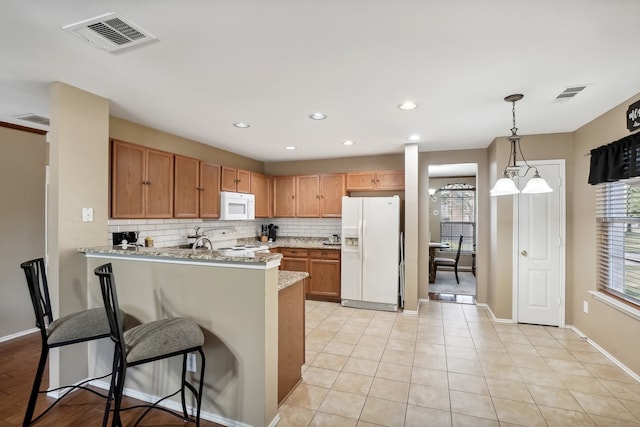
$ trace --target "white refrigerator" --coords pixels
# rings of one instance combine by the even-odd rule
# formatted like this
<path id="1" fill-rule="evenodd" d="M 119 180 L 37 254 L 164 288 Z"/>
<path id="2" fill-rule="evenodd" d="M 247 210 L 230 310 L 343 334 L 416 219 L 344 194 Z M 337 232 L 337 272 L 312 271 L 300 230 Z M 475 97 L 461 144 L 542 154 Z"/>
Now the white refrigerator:
<path id="1" fill-rule="evenodd" d="M 400 201 L 398 196 L 391 197 L 342 197 L 341 291 L 341 302 L 343 306 L 392 311 L 397 311 L 399 296 L 399 263 Z"/>

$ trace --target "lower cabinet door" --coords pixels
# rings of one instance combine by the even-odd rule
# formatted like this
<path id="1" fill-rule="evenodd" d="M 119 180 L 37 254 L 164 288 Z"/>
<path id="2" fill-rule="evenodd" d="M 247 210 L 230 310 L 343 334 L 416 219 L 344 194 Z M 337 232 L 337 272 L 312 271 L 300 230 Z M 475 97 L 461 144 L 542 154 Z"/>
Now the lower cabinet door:
<path id="1" fill-rule="evenodd" d="M 340 302 L 340 261 L 336 260 L 316 259 L 309 259 L 309 283 L 307 291 L 307 298 L 312 299 Z"/>

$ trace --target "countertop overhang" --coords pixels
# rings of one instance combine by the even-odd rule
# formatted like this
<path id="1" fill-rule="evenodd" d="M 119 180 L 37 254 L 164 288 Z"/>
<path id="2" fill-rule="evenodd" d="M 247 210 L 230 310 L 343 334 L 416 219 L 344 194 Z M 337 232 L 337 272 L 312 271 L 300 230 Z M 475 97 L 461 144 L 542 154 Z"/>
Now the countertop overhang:
<path id="1" fill-rule="evenodd" d="M 141 260 L 155 262 L 160 262 L 184 264 L 195 264 L 199 265 L 208 264 L 214 266 L 233 268 L 256 269 L 266 269 L 276 267 L 280 265 L 281 254 L 275 253 L 256 253 L 254 257 L 241 257 L 221 256 L 215 251 L 204 251 L 200 250 L 194 253 L 191 249 L 156 247 L 152 247 L 128 246 L 125 250 L 120 246 L 99 246 L 95 247 L 77 248 L 78 252 L 85 253 L 86 257 L 115 258 L 127 258 L 133 260 Z"/>

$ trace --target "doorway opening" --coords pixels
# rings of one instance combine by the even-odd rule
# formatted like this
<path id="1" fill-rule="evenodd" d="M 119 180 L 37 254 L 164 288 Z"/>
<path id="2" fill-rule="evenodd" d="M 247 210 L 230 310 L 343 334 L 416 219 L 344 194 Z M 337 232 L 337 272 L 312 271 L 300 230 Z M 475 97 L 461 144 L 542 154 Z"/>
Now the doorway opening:
<path id="1" fill-rule="evenodd" d="M 477 178 L 477 163 L 461 163 L 457 164 L 429 165 L 429 257 L 428 261 L 429 275 L 428 293 L 431 300 L 471 304 L 475 304 L 477 292 L 476 271 Z"/>

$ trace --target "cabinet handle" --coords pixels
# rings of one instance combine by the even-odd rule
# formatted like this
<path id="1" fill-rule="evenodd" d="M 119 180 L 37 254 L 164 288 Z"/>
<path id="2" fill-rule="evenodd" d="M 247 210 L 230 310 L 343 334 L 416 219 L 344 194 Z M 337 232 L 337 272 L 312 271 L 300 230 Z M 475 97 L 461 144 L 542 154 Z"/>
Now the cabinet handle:
<path id="1" fill-rule="evenodd" d="M 195 188 L 199 191 L 204 191 L 205 189 L 201 187 L 200 187 Z"/>
<path id="2" fill-rule="evenodd" d="M 291 199 L 295 199 L 295 195 L 290 196 L 293 198 Z"/>

